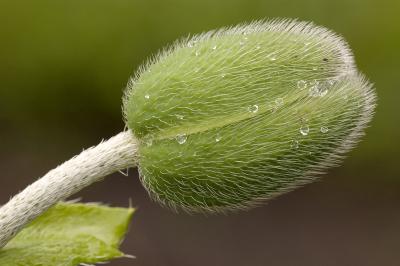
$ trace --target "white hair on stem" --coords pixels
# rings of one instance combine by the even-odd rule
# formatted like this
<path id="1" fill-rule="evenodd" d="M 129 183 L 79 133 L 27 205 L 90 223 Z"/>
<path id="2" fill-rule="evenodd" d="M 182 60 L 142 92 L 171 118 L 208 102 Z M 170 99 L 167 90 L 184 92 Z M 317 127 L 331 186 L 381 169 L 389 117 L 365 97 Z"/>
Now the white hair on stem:
<path id="1" fill-rule="evenodd" d="M 102 142 L 96 146 L 85 150 L 80 154 L 47 173 L 47 174 L 14 197 L 6 204 L 0 208 L 0 248 L 5 246 L 9 240 L 15 236 L 25 225 L 31 221 L 58 202 L 64 200 L 95 182 L 102 180 L 103 177 L 122 169 L 136 166 L 137 162 L 137 142 L 130 131 L 126 131 L 118 134 L 107 141 Z"/>

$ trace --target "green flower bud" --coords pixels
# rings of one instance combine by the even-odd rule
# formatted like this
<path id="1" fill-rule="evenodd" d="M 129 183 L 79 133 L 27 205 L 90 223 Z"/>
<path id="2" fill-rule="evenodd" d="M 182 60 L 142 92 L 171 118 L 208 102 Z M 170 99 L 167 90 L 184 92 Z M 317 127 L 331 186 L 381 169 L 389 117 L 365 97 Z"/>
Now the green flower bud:
<path id="1" fill-rule="evenodd" d="M 156 200 L 175 209 L 180 207 L 188 211 L 212 212 L 246 208 L 315 180 L 326 168 L 338 164 L 344 155 L 358 140 L 367 124 L 371 119 L 375 104 L 375 95 L 370 84 L 357 72 L 350 49 L 343 39 L 326 29 L 309 23 L 285 20 L 281 21 L 259 22 L 209 32 L 180 41 L 150 60 L 129 83 L 124 101 L 124 111 L 127 124 L 139 141 L 138 154 L 141 179 L 145 187 Z"/>

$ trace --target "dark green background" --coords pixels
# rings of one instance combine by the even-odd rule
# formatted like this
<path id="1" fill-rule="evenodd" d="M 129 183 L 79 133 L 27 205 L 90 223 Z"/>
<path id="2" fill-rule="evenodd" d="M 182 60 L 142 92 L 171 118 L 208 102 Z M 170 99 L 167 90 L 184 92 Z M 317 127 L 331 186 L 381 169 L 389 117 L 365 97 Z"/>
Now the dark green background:
<path id="1" fill-rule="evenodd" d="M 39 176 L 81 150 L 122 130 L 121 97 L 128 78 L 143 61 L 159 49 L 180 37 L 219 27 L 257 19 L 281 17 L 312 21 L 332 29 L 345 37 L 353 49 L 359 69 L 376 85 L 378 100 L 377 112 L 366 137 L 340 168 L 333 169 L 321 181 L 274 200 L 264 207 L 228 216 L 200 216 L 176 215 L 150 202 L 137 180 L 136 169 L 127 178 L 117 174 L 79 194 L 86 201 L 102 201 L 125 207 L 130 197 L 139 210 L 123 248 L 126 252 L 137 255 L 136 261 L 115 261 L 110 265 L 308 265 L 399 265 L 400 229 L 400 172 L 398 163 L 400 143 L 400 0 L 308 0 L 300 1 L 278 0 L 204 0 L 200 1 L 180 0 L 154 0 L 132 1 L 125 0 L 23 1 L 0 1 L 0 171 L 0 198 L 2 204 L 12 195 Z"/>

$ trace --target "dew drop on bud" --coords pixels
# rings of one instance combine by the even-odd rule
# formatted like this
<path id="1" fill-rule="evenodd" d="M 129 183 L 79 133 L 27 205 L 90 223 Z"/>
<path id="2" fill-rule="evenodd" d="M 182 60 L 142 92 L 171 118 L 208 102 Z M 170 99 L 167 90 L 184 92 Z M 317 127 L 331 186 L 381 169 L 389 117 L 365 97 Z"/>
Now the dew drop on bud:
<path id="1" fill-rule="evenodd" d="M 258 112 L 259 107 L 257 106 L 259 105 L 252 105 L 248 107 L 248 111 L 252 113 L 254 113 Z"/>
<path id="2" fill-rule="evenodd" d="M 299 80 L 297 83 L 297 88 L 301 90 L 305 89 L 307 86 L 307 82 L 303 80 Z"/>
<path id="3" fill-rule="evenodd" d="M 326 87 L 321 87 L 319 91 L 319 95 L 320 97 L 324 97 L 328 92 L 328 88 Z"/>
<path id="4" fill-rule="evenodd" d="M 272 53 L 268 55 L 268 57 L 270 60 L 271 61 L 275 61 L 277 58 L 275 54 L 273 53 Z"/>
<path id="5" fill-rule="evenodd" d="M 283 105 L 284 101 L 283 98 L 277 98 L 275 101 L 276 105 L 279 106 Z"/>
<path id="6" fill-rule="evenodd" d="M 323 133 L 327 133 L 329 131 L 328 127 L 324 126 L 323 125 L 320 129 L 321 132 Z"/>
<path id="7" fill-rule="evenodd" d="M 177 142 L 180 144 L 184 144 L 187 140 L 187 135 L 185 134 L 178 134 L 176 137 Z"/>
<path id="8" fill-rule="evenodd" d="M 309 131 L 309 126 L 307 125 L 303 126 L 300 128 L 300 133 L 304 136 L 308 135 Z"/>

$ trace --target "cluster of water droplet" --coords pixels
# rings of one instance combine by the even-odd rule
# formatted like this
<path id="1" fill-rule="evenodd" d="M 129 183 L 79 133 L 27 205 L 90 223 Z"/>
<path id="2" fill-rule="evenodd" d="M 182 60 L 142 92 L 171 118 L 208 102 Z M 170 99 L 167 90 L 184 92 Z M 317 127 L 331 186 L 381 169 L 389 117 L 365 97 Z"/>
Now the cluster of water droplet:
<path id="1" fill-rule="evenodd" d="M 299 80 L 296 85 L 298 89 L 303 90 L 309 87 L 308 94 L 311 97 L 322 97 L 326 96 L 329 91 L 330 87 L 331 89 L 335 83 L 335 81 L 333 80 L 313 80 L 309 82 L 308 82 L 304 80 Z"/>

